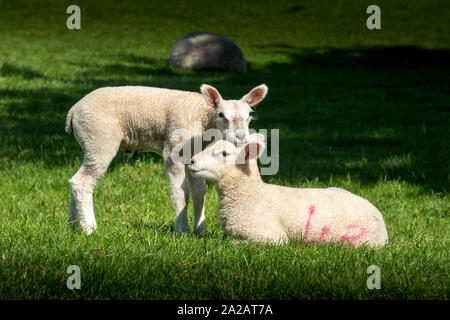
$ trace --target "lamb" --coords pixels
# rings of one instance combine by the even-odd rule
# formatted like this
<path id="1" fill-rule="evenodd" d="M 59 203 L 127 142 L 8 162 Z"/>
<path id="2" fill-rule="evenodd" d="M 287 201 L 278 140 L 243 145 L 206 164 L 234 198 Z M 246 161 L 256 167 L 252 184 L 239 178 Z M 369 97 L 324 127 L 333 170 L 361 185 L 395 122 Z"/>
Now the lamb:
<path id="1" fill-rule="evenodd" d="M 206 229 L 204 206 L 206 188 L 205 181 L 186 173 L 185 165 L 190 160 L 183 161 L 173 156 L 173 151 L 181 144 L 192 143 L 193 139 L 200 137 L 209 129 L 216 129 L 226 134 L 228 139 L 234 143 L 244 143 L 249 135 L 248 126 L 251 120 L 252 108 L 264 99 L 268 90 L 266 85 L 257 86 L 239 100 L 224 100 L 214 87 L 205 84 L 200 87 L 200 93 L 141 86 L 107 87 L 98 89 L 88 94 L 73 106 L 67 114 L 65 131 L 73 134 L 84 151 L 84 160 L 79 170 L 69 181 L 71 197 L 69 216 L 69 225 L 80 227 L 90 235 L 97 227 L 93 206 L 93 195 L 94 187 L 104 174 L 120 148 L 131 152 L 136 150 L 153 151 L 162 155 L 166 168 L 166 173 L 169 183 L 173 205 L 176 214 L 175 223 L 175 234 L 189 232 L 187 213 L 190 189 L 192 195 L 194 214 L 194 233 L 203 233 Z M 172 133 L 182 128 L 189 133 L 183 137 L 175 137 Z M 188 184 L 185 176 L 188 175 Z M 206 145 L 202 144 L 201 149 Z"/>
<path id="2" fill-rule="evenodd" d="M 258 243 L 282 244 L 292 240 L 299 240 L 305 243 L 329 243 L 346 244 L 358 247 L 363 244 L 379 248 L 388 242 L 388 235 L 382 215 L 370 202 L 348 191 L 338 188 L 313 188 L 301 189 L 268 184 L 262 181 L 256 161 L 265 147 L 263 134 L 252 134 L 244 146 L 236 146 L 224 140 L 219 141 L 192 157 L 191 162 L 188 166 L 193 177 L 214 181 L 219 197 L 219 215 L 224 235 L 230 235 L 236 238 Z"/>

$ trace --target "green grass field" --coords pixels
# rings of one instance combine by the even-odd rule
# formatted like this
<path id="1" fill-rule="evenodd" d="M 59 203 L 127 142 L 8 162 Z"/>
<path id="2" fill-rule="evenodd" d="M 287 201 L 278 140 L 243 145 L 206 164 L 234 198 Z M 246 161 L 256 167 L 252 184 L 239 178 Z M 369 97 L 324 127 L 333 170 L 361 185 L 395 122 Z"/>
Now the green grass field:
<path id="1" fill-rule="evenodd" d="M 382 29 L 370 31 L 366 27 L 368 1 L 349 1 L 190 1 L 183 4 L 136 1 L 132 3 L 76 1 L 81 8 L 81 30 L 69 31 L 66 27 L 68 1 L 0 1 L 0 299 L 449 299 L 449 266 L 450 98 L 450 6 L 446 0 L 410 1 L 376 1 L 382 11 Z M 263 177 L 266 182 L 295 187 L 341 187 L 368 199 L 383 213 L 390 238 L 389 245 L 379 250 L 346 248 L 322 244 L 306 246 L 296 243 L 278 247 L 247 244 L 222 238 L 217 211 L 218 198 L 212 185 L 208 184 L 206 211 L 209 233 L 203 237 L 190 236 L 176 237 L 172 234 L 174 216 L 162 159 L 155 154 L 141 153 L 135 162 L 120 151 L 93 196 L 99 230 L 90 237 L 66 227 L 70 200 L 68 181 L 81 165 L 82 152 L 74 137 L 64 132 L 65 117 L 71 106 L 89 92 L 101 86 L 142 85 L 197 91 L 202 83 L 214 85 L 227 98 L 237 98 L 258 84 L 265 83 L 270 87 L 268 97 L 258 107 L 252 128 L 280 129 L 280 169 L 276 175 Z M 199 72 L 174 70 L 167 65 L 171 47 L 189 31 L 210 31 L 227 35 L 240 45 L 250 66 L 247 75 L 210 71 Z M 81 269 L 81 290 L 68 290 L 66 285 L 68 265 L 78 265 Z M 381 290 L 368 290 L 366 268 L 375 264 L 381 268 Z"/>

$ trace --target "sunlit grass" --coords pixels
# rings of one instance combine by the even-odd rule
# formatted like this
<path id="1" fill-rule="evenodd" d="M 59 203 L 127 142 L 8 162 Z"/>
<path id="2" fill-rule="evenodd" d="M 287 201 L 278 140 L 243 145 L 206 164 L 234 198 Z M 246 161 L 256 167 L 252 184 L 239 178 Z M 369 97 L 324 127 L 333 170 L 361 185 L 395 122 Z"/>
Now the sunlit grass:
<path id="1" fill-rule="evenodd" d="M 442 9 L 446 1 L 411 1 L 403 5 L 388 1 L 378 1 L 383 13 L 382 30 L 371 32 L 365 29 L 365 5 L 358 1 L 342 1 L 331 4 L 326 1 L 212 2 L 201 6 L 191 1 L 183 4 L 137 1 L 132 3 L 77 1 L 82 10 L 82 31 L 68 31 L 65 26 L 65 1 L 28 1 L 0 2 L 0 195 L 0 299 L 109 299 L 448 299 L 449 285 L 449 108 L 448 18 Z M 257 84 L 265 83 L 270 87 L 266 100 L 256 108 L 257 120 L 252 123 L 253 128 L 280 129 L 280 168 L 276 175 L 263 177 L 266 182 L 297 187 L 341 187 L 368 199 L 383 212 L 390 239 L 389 244 L 380 250 L 294 243 L 285 246 L 255 245 L 223 238 L 217 213 L 218 198 L 213 186 L 208 184 L 206 215 L 209 231 L 205 237 L 187 236 L 175 237 L 172 232 L 174 216 L 163 164 L 160 156 L 141 153 L 135 162 L 120 151 L 103 180 L 98 184 L 94 197 L 98 231 L 91 236 L 67 228 L 69 201 L 68 181 L 81 165 L 82 153 L 74 137 L 64 132 L 65 116 L 72 105 L 87 93 L 100 86 L 143 85 L 197 91 L 203 82 L 217 87 L 225 98 L 238 98 Z M 168 68 L 168 57 L 172 46 L 186 33 L 194 30 L 219 32 L 231 37 L 241 46 L 250 68 L 247 74 L 183 71 Z M 80 266 L 82 282 L 81 290 L 68 290 L 66 268 L 73 264 Z M 381 290 L 368 290 L 366 270 L 371 264 L 381 267 Z"/>

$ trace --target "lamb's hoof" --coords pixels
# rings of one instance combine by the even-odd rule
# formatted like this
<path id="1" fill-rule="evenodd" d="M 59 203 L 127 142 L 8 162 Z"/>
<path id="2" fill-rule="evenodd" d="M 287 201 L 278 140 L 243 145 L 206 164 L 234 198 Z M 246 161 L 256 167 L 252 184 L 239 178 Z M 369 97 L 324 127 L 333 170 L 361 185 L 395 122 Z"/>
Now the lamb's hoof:
<path id="1" fill-rule="evenodd" d="M 207 230 L 202 230 L 204 231 L 198 231 L 200 232 L 194 231 L 193 233 L 195 236 L 202 237 L 208 236 L 209 234 Z"/>
<path id="2" fill-rule="evenodd" d="M 84 225 L 81 225 L 82 230 L 88 235 L 90 235 L 97 229 L 97 225 L 95 224 L 88 224 Z"/>
<path id="3" fill-rule="evenodd" d="M 180 237 L 184 235 L 186 235 L 186 236 L 190 234 L 190 230 L 188 229 L 184 230 L 180 230 L 179 228 L 175 229 L 174 229 L 173 233 L 175 234 L 173 235 Z"/>
<path id="4" fill-rule="evenodd" d="M 97 225 L 81 225 L 78 219 L 73 221 L 69 221 L 68 224 L 68 226 L 75 230 L 81 230 L 87 234 L 87 235 L 91 235 L 97 228 Z"/>
<path id="5" fill-rule="evenodd" d="M 89 227 L 85 228 L 83 228 L 83 229 L 87 235 L 91 235 L 96 229 L 96 226 L 91 227 L 90 225 Z"/>
<path id="6" fill-rule="evenodd" d="M 198 236 L 204 236 L 208 235 L 208 232 L 206 226 L 204 227 L 200 227 L 193 230 L 193 234 L 197 235 Z"/>
<path id="7" fill-rule="evenodd" d="M 197 235 L 206 235 L 207 233 L 207 228 L 206 223 L 204 220 L 197 226 L 194 225 L 193 233 Z"/>

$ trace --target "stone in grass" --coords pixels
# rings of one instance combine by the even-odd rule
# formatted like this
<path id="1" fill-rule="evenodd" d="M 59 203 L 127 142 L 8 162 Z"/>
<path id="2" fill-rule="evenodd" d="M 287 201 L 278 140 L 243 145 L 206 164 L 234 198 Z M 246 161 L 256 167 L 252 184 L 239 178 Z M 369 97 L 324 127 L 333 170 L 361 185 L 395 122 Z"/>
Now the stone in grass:
<path id="1" fill-rule="evenodd" d="M 231 40 L 223 35 L 206 32 L 192 32 L 185 35 L 172 49 L 169 62 L 170 66 L 177 68 L 202 70 L 209 69 L 214 69 L 227 70 L 237 72 L 247 72 L 247 64 L 245 60 L 241 49 Z"/>

